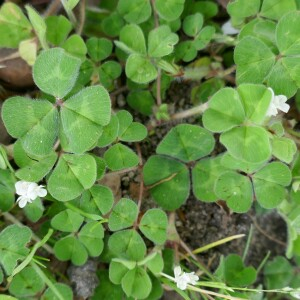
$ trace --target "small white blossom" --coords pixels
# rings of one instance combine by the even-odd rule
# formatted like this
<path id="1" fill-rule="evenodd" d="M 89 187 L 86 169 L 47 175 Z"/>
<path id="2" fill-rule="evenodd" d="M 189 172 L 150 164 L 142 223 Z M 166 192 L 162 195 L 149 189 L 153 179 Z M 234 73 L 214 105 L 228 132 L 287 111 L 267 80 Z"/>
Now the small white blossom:
<path id="1" fill-rule="evenodd" d="M 290 107 L 287 103 L 284 103 L 287 101 L 287 97 L 284 95 L 280 95 L 276 96 L 272 88 L 268 88 L 271 92 L 272 93 L 272 97 L 266 116 L 275 116 L 278 114 L 278 110 L 280 110 L 286 113 L 287 113 Z"/>
<path id="2" fill-rule="evenodd" d="M 182 271 L 180 266 L 176 266 L 174 269 L 175 282 L 176 282 L 178 288 L 182 290 L 184 290 L 186 289 L 188 284 L 190 284 L 195 285 L 199 279 L 199 277 L 198 276 L 193 273 L 195 272 L 187 273 Z"/>
<path id="3" fill-rule="evenodd" d="M 30 203 L 38 197 L 45 197 L 47 194 L 47 190 L 43 188 L 43 186 L 42 185 L 38 186 L 38 184 L 33 182 L 19 181 L 15 183 L 15 185 L 16 193 L 20 196 L 17 200 L 17 202 L 20 208 L 21 208 L 25 207 L 27 203 Z"/>
<path id="4" fill-rule="evenodd" d="M 230 20 L 229 20 L 223 24 L 221 28 L 223 33 L 227 35 L 234 35 L 239 33 L 241 31 L 233 27 Z"/>

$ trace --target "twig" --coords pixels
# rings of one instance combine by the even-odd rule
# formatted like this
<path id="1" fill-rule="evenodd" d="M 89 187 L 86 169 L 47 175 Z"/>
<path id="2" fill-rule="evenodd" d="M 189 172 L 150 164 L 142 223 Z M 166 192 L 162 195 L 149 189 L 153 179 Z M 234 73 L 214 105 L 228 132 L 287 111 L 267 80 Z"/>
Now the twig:
<path id="1" fill-rule="evenodd" d="M 137 170 L 139 167 L 137 166 L 135 167 L 133 167 L 125 169 L 118 171 L 113 171 L 105 174 L 105 178 L 107 176 L 113 175 L 120 174 L 128 173 L 128 172 Z"/>
<path id="2" fill-rule="evenodd" d="M 166 125 L 173 121 L 182 119 L 187 118 L 193 116 L 202 114 L 208 107 L 208 103 L 205 103 L 200 105 L 174 114 L 170 116 L 170 119 L 166 121 L 161 121 L 161 120 L 153 122 L 147 126 L 148 131 L 150 131 L 155 128 L 162 125 Z"/>
<path id="3" fill-rule="evenodd" d="M 143 196 L 144 188 L 143 175 L 141 171 L 140 173 L 140 186 L 139 190 L 138 207 L 138 211 L 140 211 Z M 139 166 L 141 170 L 143 166 L 142 154 L 141 153 L 141 149 L 139 143 L 136 143 L 136 148 L 139 159 Z"/>
<path id="4" fill-rule="evenodd" d="M 61 4 L 60 0 L 53 0 L 49 5 L 45 11 L 43 15 L 44 17 L 45 18 L 51 15 L 55 15 L 59 10 L 61 8 Z"/>
<path id="5" fill-rule="evenodd" d="M 273 237 L 268 233 L 264 231 L 252 216 L 249 217 L 252 219 L 254 225 L 257 229 L 260 232 L 266 237 L 270 240 L 279 244 L 285 247 L 287 246 L 286 243 L 283 242 L 279 240 L 274 237 Z"/>
<path id="6" fill-rule="evenodd" d="M 79 20 L 76 32 L 77 32 L 78 35 L 81 35 L 83 30 L 86 17 L 85 10 L 86 12 L 86 0 L 81 0 L 79 3 Z"/>

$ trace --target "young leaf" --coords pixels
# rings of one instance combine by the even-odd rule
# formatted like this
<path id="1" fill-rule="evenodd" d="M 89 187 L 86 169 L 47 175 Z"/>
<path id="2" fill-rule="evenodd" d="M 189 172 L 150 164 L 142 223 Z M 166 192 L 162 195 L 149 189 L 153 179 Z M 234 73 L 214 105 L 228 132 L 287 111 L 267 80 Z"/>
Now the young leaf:
<path id="1" fill-rule="evenodd" d="M 118 143 L 109 148 L 104 154 L 104 158 L 107 164 L 108 168 L 109 168 L 114 171 L 133 167 L 139 164 L 139 159 L 137 155 L 129 148 L 119 143 Z"/>
<path id="2" fill-rule="evenodd" d="M 128 23 L 132 23 L 139 24 L 148 20 L 151 15 L 152 10 L 151 7 L 150 1 L 140 0 L 120 0 L 118 3 L 117 9 L 118 11 L 124 18 Z"/>
<path id="3" fill-rule="evenodd" d="M 152 284 L 150 279 L 147 273 L 144 269 L 140 267 L 136 267 L 135 269 L 128 271 L 122 280 L 122 287 L 128 297 L 133 297 L 137 299 L 143 299 L 147 297 L 150 293 L 151 292 Z"/>
<path id="4" fill-rule="evenodd" d="M 0 264 L 7 275 L 11 275 L 14 269 L 17 265 L 18 260 L 22 260 L 26 258 L 27 254 L 29 253 L 29 249 L 26 246 L 31 239 L 32 234 L 31 230 L 27 227 L 23 226 L 21 227 L 17 225 L 10 225 L 1 231 L 0 236 Z"/>
<path id="5" fill-rule="evenodd" d="M 51 195 L 55 198 L 60 201 L 68 201 L 73 199 L 77 197 L 85 190 L 90 188 L 94 183 L 96 179 L 96 163 L 94 158 L 90 155 L 86 154 L 82 155 L 68 154 L 63 154 L 60 158 L 56 167 L 50 176 L 48 183 L 48 189 Z"/>
<path id="6" fill-rule="evenodd" d="M 37 86 L 44 92 L 53 96 L 57 98 L 62 98 L 68 94 L 71 90 L 75 84 L 79 71 L 81 61 L 73 56 L 66 53 L 63 49 L 59 48 L 54 48 L 52 49 L 43 51 L 38 57 L 33 67 L 33 78 Z"/>
<path id="7" fill-rule="evenodd" d="M 46 25 L 45 21 L 39 14 L 35 9 L 28 5 L 25 6 L 28 14 L 28 16 L 35 32 L 36 33 L 41 44 L 44 49 L 48 49 L 48 46 L 46 40 Z"/>
<path id="8" fill-rule="evenodd" d="M 166 25 L 162 25 L 162 26 L 156 28 L 151 31 L 150 32 L 148 38 L 148 55 L 151 57 L 156 57 L 154 58 L 162 57 L 168 55 L 173 52 L 174 45 L 178 42 L 179 39 L 177 35 L 171 31 L 170 27 Z"/>
<path id="9" fill-rule="evenodd" d="M 191 37 L 193 37 L 197 36 L 202 28 L 204 20 L 202 14 L 198 13 L 195 13 L 195 14 L 187 16 L 184 20 L 183 23 L 183 30 L 185 34 Z"/>
<path id="10" fill-rule="evenodd" d="M 154 199 L 159 205 L 165 209 L 170 210 L 174 210 L 180 207 L 186 200 L 189 194 L 190 186 L 189 171 L 186 166 L 182 163 L 176 160 L 168 158 L 163 156 L 156 155 L 150 157 L 144 166 L 143 171 L 144 181 L 146 186 L 149 186 L 151 194 Z M 158 169 L 161 172 L 157 172 Z"/>
<path id="11" fill-rule="evenodd" d="M 79 240 L 72 236 L 68 236 L 66 237 L 61 239 L 55 243 L 54 248 L 55 255 L 59 260 L 64 261 L 71 260 L 74 265 L 78 266 L 82 265 L 87 261 L 88 255 L 87 251 L 83 245 Z"/>
<path id="12" fill-rule="evenodd" d="M 32 27 L 30 23 L 23 13 L 20 7 L 12 2 L 6 2 L 1 6 L 0 13 L 0 47 L 17 48 L 21 41 L 29 39 L 33 37 L 32 31 Z"/>
<path id="13" fill-rule="evenodd" d="M 46 37 L 49 42 L 56 46 L 58 46 L 65 41 L 72 29 L 72 25 L 70 21 L 64 16 L 62 15 L 58 15 L 60 16 L 50 16 L 45 19 L 47 29 L 46 33 Z"/>
<path id="14" fill-rule="evenodd" d="M 215 184 L 215 193 L 220 199 L 225 200 L 229 208 L 231 208 L 234 212 L 241 213 L 247 212 L 250 208 L 252 204 L 253 197 L 252 186 L 251 182 L 249 178 L 240 174 L 230 171 L 222 174 L 217 180 Z"/>
<path id="15" fill-rule="evenodd" d="M 81 36 L 76 34 L 72 34 L 63 44 L 62 42 L 61 47 L 67 52 L 75 57 L 79 58 L 82 62 L 85 61 L 87 52 L 87 48 L 85 43 Z"/>
<path id="16" fill-rule="evenodd" d="M 53 217 L 51 221 L 51 225 L 54 229 L 59 230 L 63 232 L 77 232 L 81 225 L 84 220 L 84 217 L 80 215 L 80 214 L 69 209 L 65 209 L 67 210 L 62 211 Z"/>
<path id="17" fill-rule="evenodd" d="M 165 25 L 156 28 L 150 31 L 148 38 L 148 52 L 149 56 L 154 57 L 162 57 L 168 55 L 173 52 L 174 46 L 174 45 L 178 43 L 178 35 L 172 32 L 169 26 Z"/>
<path id="18" fill-rule="evenodd" d="M 163 154 L 174 157 L 184 162 L 188 162 L 196 160 L 201 158 L 211 153 L 214 148 L 215 142 L 213 137 L 211 133 L 203 128 L 199 126 L 186 124 L 181 124 L 171 129 L 158 146 L 156 150 L 157 154 Z"/>
<path id="19" fill-rule="evenodd" d="M 111 41 L 105 38 L 99 38 L 93 37 L 88 39 L 86 43 L 87 49 L 89 55 L 93 61 L 98 62 L 105 59 L 110 55 L 112 51 L 113 45 Z"/>
<path id="20" fill-rule="evenodd" d="M 156 244 L 160 245 L 165 243 L 167 237 L 167 233 L 168 219 L 166 215 L 162 210 L 158 209 L 149 209 L 143 216 L 140 222 L 139 227 L 139 228 L 144 235 L 150 240 Z"/>
<path id="21" fill-rule="evenodd" d="M 115 231 L 119 230 L 124 229 L 133 225 L 138 215 L 138 209 L 136 203 L 129 199 L 123 198 L 119 200 L 119 201 L 114 207 L 111 213 L 108 221 L 108 225 L 110 229 L 110 230 Z"/>
<path id="22" fill-rule="evenodd" d="M 108 242 L 108 247 L 118 258 L 122 258 L 131 260 L 135 261 L 139 261 L 143 259 L 146 253 L 146 246 L 142 238 L 135 230 L 131 229 L 119 231 L 111 235 Z"/>
<path id="23" fill-rule="evenodd" d="M 13 295 L 17 297 L 24 297 L 28 298 L 32 296 L 34 296 L 38 293 L 42 291 L 45 286 L 45 284 L 43 280 L 35 270 L 32 266 L 28 266 L 24 268 L 24 269 L 14 276 L 10 284 L 9 288 L 9 292 Z"/>
<path id="24" fill-rule="evenodd" d="M 31 154 L 42 156 L 48 155 L 52 152 L 52 148 L 56 140 L 58 123 L 57 125 L 58 114 L 57 110 L 49 101 L 43 100 L 32 100 L 27 98 L 16 96 L 5 101 L 2 108 L 2 118 L 9 134 L 16 138 L 20 138 L 23 147 L 25 151 Z"/>
<path id="25" fill-rule="evenodd" d="M 102 127 L 108 124 L 110 120 L 111 108 L 111 102 L 107 91 L 102 86 L 91 86 L 82 90 L 78 93 L 67 100 L 61 107 L 61 122 L 64 133 L 67 137 L 68 143 L 68 151 L 76 153 L 83 153 L 95 145 L 102 132 Z"/>
<path id="26" fill-rule="evenodd" d="M 87 248 L 88 252 L 91 257 L 96 257 L 100 255 L 103 249 L 104 245 L 103 241 L 104 233 L 103 225 L 96 221 L 91 221 L 84 225 L 82 229 L 80 231 L 78 235 L 78 238 L 81 243 Z"/>
<path id="27" fill-rule="evenodd" d="M 116 41 L 116 45 L 122 49 L 124 51 L 129 54 L 133 53 L 146 54 L 146 44 L 143 32 L 141 28 L 137 25 L 133 24 L 130 24 L 123 27 L 120 33 L 120 42 Z"/>
<path id="28" fill-rule="evenodd" d="M 157 71 L 155 67 L 148 58 L 145 57 L 139 54 L 131 54 L 126 62 L 125 70 L 127 77 L 131 79 L 133 81 L 141 84 L 146 83 L 148 83 L 154 80 L 157 76 Z"/>
<path id="29" fill-rule="evenodd" d="M 161 18 L 166 20 L 167 21 L 172 21 L 178 18 L 181 14 L 183 12 L 185 0 L 156 0 L 155 3 L 155 7 L 158 13 Z"/>

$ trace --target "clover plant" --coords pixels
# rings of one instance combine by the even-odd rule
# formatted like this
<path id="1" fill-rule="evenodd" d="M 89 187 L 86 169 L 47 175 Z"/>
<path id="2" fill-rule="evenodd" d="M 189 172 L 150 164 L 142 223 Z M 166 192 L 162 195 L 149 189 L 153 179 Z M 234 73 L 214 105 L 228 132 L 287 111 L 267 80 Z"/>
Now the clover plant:
<path id="1" fill-rule="evenodd" d="M 56 11 L 53 2 L 44 12 L 40 7 L 24 6 L 7 1 L 0 7 L 0 48 L 10 48 L 12 54 L 1 59 L 0 68 L 5 70 L 7 61 L 21 59 L 30 66 L 34 86 L 10 93 L 1 106 L 1 118 L 12 141 L 12 145 L 0 145 L 0 218 L 0 287 L 1 299 L 50 299 L 69 300 L 77 296 L 65 279 L 69 276 L 53 269 L 52 262 L 63 261 L 80 268 L 90 261 L 97 262 L 98 287 L 88 296 L 92 299 L 161 299 L 165 287 L 173 289 L 185 299 L 196 299 L 196 291 L 205 299 L 269 299 L 276 293 L 295 300 L 300 298 L 300 278 L 298 274 L 300 250 L 300 157 L 298 152 L 299 134 L 296 129 L 300 81 L 300 2 L 296 0 L 230 0 L 225 11 L 221 7 L 226 1 L 192 0 L 102 0 L 100 4 L 91 8 L 83 0 L 60 1 L 61 7 Z M 251 237 L 251 231 L 243 256 L 233 253 L 221 256 L 219 265 L 213 272 L 198 262 L 196 254 L 240 236 L 236 236 L 191 250 L 177 234 L 175 212 L 183 219 L 181 209 L 187 199 L 220 205 L 229 213 L 266 213 L 273 209 L 283 218 L 287 226 L 286 256 L 266 257 L 260 266 L 253 267 L 246 259 Z M 172 88 L 190 86 L 184 104 L 172 96 Z M 117 183 L 126 173 L 130 179 L 129 188 Z M 179 262 L 190 258 L 190 265 Z M 118 186 L 116 191 L 109 178 Z M 189 270 L 193 263 L 196 270 Z M 227 14 L 228 22 L 222 19 Z"/>

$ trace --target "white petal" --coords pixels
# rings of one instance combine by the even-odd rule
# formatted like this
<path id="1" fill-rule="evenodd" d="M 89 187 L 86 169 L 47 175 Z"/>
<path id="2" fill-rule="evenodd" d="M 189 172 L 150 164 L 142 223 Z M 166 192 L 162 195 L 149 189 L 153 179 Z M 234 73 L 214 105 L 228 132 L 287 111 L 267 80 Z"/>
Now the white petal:
<path id="1" fill-rule="evenodd" d="M 47 190 L 42 187 L 44 186 L 39 186 L 36 190 L 38 196 L 41 197 L 45 197 L 47 194 Z"/>
<path id="2" fill-rule="evenodd" d="M 222 32 L 227 35 L 234 35 L 239 33 L 241 31 L 233 27 L 230 20 L 229 20 L 223 24 L 221 30 L 222 28 Z"/>
<path id="3" fill-rule="evenodd" d="M 181 275 L 182 271 L 180 266 L 176 266 L 174 269 L 174 271 L 175 279 L 179 277 Z"/>
<path id="4" fill-rule="evenodd" d="M 26 206 L 27 202 L 28 202 L 31 200 L 26 197 L 22 196 L 20 196 L 17 200 L 17 202 L 20 208 L 24 208 Z"/>
<path id="5" fill-rule="evenodd" d="M 38 190 L 38 185 L 36 183 L 32 182 L 32 184 L 31 182 L 28 188 L 27 197 L 31 199 L 31 200 L 35 200 L 38 196 L 37 194 Z"/>
<path id="6" fill-rule="evenodd" d="M 187 284 L 186 280 L 183 279 L 185 278 L 181 278 L 181 279 L 177 281 L 177 287 L 182 290 L 185 290 L 187 288 Z"/>
<path id="7" fill-rule="evenodd" d="M 186 273 L 187 277 L 188 275 L 189 282 L 190 284 L 195 285 L 199 279 L 199 277 L 192 272 L 193 273 Z"/>
<path id="8" fill-rule="evenodd" d="M 266 116 L 275 116 L 279 113 L 278 112 L 275 105 L 272 103 L 270 103 L 270 105 L 267 111 Z"/>
<path id="9" fill-rule="evenodd" d="M 17 194 L 23 196 L 21 195 L 26 195 L 27 193 L 28 187 L 30 183 L 25 181 L 19 181 L 15 183 L 15 187 L 16 191 Z"/>

